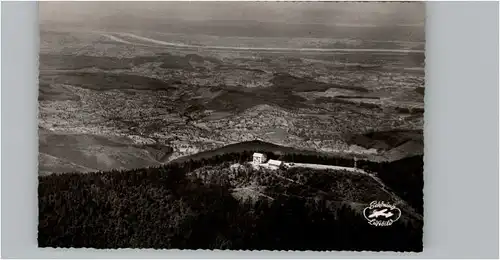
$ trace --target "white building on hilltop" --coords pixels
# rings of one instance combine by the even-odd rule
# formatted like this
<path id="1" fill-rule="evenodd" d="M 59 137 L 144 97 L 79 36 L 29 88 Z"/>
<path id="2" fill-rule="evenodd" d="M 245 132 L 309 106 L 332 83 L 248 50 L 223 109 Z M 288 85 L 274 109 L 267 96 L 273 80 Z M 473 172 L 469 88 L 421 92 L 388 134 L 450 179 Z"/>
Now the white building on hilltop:
<path id="1" fill-rule="evenodd" d="M 268 165 L 271 166 L 279 168 L 280 167 L 284 165 L 283 161 L 275 160 L 271 159 L 268 161 Z"/>
<path id="2" fill-rule="evenodd" d="M 267 158 L 265 154 L 259 153 L 254 153 L 253 156 L 253 163 L 256 164 L 262 164 L 266 162 L 267 160 Z"/>

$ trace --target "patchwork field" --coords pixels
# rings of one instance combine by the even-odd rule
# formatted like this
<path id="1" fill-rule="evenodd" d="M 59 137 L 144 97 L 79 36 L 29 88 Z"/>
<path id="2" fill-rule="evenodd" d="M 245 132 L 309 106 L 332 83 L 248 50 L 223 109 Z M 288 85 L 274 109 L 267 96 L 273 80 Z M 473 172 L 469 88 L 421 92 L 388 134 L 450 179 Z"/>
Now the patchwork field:
<path id="1" fill-rule="evenodd" d="M 300 2 L 129 2 L 117 4 L 110 2 L 40 2 L 39 109 L 38 246 L 43 247 L 265 250 L 356 250 L 423 251 L 423 143 L 425 40 L 424 25 L 425 7 L 422 3 Z M 272 161 L 253 162 L 254 153 L 260 153 Z M 380 201 L 392 204 L 373 208 L 371 204 Z"/>
<path id="2" fill-rule="evenodd" d="M 42 49 L 40 59 L 40 125 L 49 136 L 74 136 L 85 135 L 101 137 L 105 140 L 116 137 L 129 139 L 124 145 L 133 147 L 127 152 L 116 152 L 115 156 L 122 159 L 100 159 L 87 165 L 82 165 L 71 158 L 62 158 L 52 145 L 40 145 L 41 152 L 64 161 L 65 170 L 74 166 L 76 171 L 87 169 L 103 170 L 113 166 L 140 167 L 164 162 L 149 158 L 148 151 L 141 147 L 143 143 L 173 148 L 169 160 L 233 143 L 259 139 L 264 141 L 317 151 L 373 153 L 362 145 L 352 146 L 344 134 L 361 134 L 381 131 L 422 129 L 423 109 L 423 73 L 411 68 L 423 66 L 423 54 L 361 53 L 289 53 L 285 55 L 269 52 L 211 50 L 168 47 L 154 42 L 141 40 L 126 35 L 95 32 L 62 32 L 42 31 Z M 277 38 L 270 42 L 268 38 L 212 37 L 204 35 L 189 35 L 177 38 L 180 44 L 219 45 L 232 46 L 239 41 L 244 46 L 266 48 L 268 44 L 281 44 L 285 38 Z M 408 48 L 402 43 L 386 42 L 343 41 L 351 48 L 395 47 Z M 87 144 L 76 137 L 72 142 L 61 142 L 62 149 L 81 150 Z M 58 160 L 45 160 L 40 163 L 45 172 L 57 169 Z M 153 33 L 146 34 L 162 42 L 179 34 Z M 302 41 L 293 41 L 294 47 L 311 47 L 315 40 L 302 38 Z M 96 138 L 93 142 L 112 151 L 114 147 Z M 321 39 L 316 39 L 317 47 L 328 48 Z"/>

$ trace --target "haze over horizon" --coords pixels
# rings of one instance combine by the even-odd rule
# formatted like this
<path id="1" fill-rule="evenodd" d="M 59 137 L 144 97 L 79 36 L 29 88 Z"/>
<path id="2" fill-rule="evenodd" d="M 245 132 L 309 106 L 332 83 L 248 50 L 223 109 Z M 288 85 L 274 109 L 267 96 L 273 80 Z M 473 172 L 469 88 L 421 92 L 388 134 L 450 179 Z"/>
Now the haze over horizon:
<path id="1" fill-rule="evenodd" d="M 425 12 L 425 6 L 420 3 L 369 3 L 320 2 L 308 3 L 280 2 L 160 2 L 123 2 L 119 4 L 107 2 L 41 2 L 39 12 L 41 26 L 58 27 L 70 26 L 85 29 L 117 30 L 121 31 L 132 30 L 158 31 L 178 33 L 204 33 L 214 35 L 249 36 L 253 37 L 270 36 L 312 37 L 329 38 L 335 36 L 339 29 L 366 32 L 366 34 L 374 34 L 386 27 L 390 27 L 392 31 L 399 27 L 403 30 L 410 31 L 414 41 L 423 40 Z"/>

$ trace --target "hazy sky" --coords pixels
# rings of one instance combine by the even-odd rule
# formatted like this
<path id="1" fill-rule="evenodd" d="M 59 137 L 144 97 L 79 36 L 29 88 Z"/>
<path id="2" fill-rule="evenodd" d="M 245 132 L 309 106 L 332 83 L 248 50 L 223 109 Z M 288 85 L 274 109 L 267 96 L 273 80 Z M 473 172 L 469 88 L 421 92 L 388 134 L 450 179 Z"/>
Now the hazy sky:
<path id="1" fill-rule="evenodd" d="M 377 22 L 400 24 L 413 24 L 424 23 L 424 5 L 420 3 L 401 3 L 387 2 L 383 3 L 329 2 L 317 3 L 291 2 L 286 3 L 282 2 L 142 2 L 71 2 L 39 2 L 40 8 L 40 21 L 65 21 L 82 22 L 97 21 L 109 16 L 130 16 L 168 19 L 197 20 L 251 20 L 265 22 L 303 23 L 342 24 L 367 24 Z"/>

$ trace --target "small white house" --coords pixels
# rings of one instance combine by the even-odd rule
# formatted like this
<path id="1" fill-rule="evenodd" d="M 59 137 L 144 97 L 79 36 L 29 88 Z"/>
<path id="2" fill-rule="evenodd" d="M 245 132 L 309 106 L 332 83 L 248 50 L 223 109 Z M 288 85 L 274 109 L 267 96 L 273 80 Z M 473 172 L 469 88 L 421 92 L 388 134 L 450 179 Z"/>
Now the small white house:
<path id="1" fill-rule="evenodd" d="M 271 159 L 268 161 L 268 165 L 271 166 L 279 168 L 280 167 L 284 165 L 283 161 L 275 160 Z"/>
<path id="2" fill-rule="evenodd" d="M 262 164 L 266 162 L 267 160 L 267 158 L 265 154 L 259 153 L 254 153 L 253 156 L 253 163 L 256 164 Z"/>

